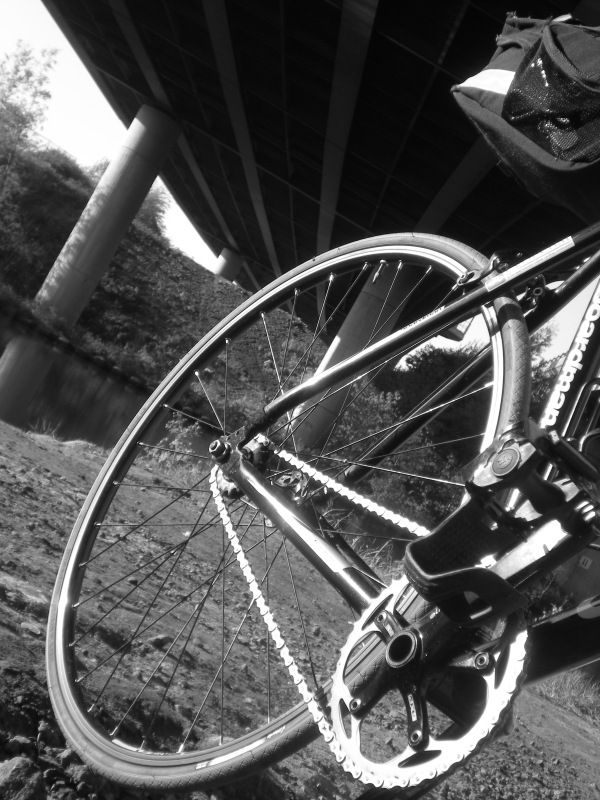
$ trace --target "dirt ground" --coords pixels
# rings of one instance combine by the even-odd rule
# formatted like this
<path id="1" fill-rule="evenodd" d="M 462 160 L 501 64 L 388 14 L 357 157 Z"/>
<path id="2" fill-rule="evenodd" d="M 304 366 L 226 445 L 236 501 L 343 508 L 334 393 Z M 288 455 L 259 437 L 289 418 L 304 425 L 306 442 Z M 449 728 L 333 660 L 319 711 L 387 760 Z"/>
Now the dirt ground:
<path id="1" fill-rule="evenodd" d="M 94 800 L 125 800 L 145 796 L 108 783 L 81 764 L 57 730 L 45 688 L 44 643 L 47 615 L 53 581 L 68 533 L 88 490 L 106 455 L 100 449 L 85 442 L 59 442 L 50 436 L 26 433 L 0 422 L 0 800 L 49 800 L 87 798 Z M 529 688 L 517 699 L 514 728 L 428 796 L 453 800 L 507 800 L 511 798 L 565 800 L 600 800 L 600 730 L 572 713 L 545 700 Z M 266 800 L 333 800 L 360 796 L 365 789 L 350 785 L 320 744 L 315 744 L 252 781 L 213 793 L 213 799 L 245 797 Z M 194 793 L 195 800 L 206 800 L 206 794 Z"/>

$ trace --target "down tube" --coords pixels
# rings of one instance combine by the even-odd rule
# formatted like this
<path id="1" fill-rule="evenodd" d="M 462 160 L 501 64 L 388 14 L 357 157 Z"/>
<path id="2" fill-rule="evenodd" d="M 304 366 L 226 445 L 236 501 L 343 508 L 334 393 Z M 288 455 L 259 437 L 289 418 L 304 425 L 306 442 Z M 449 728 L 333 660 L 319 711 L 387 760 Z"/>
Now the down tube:
<path id="1" fill-rule="evenodd" d="M 587 431 L 582 426 L 588 427 L 594 416 L 598 416 L 600 392 L 598 377 L 600 369 L 600 279 L 596 284 L 591 298 L 574 336 L 558 377 L 553 386 L 541 419 L 542 427 L 554 429 L 564 436 L 577 439 Z"/>

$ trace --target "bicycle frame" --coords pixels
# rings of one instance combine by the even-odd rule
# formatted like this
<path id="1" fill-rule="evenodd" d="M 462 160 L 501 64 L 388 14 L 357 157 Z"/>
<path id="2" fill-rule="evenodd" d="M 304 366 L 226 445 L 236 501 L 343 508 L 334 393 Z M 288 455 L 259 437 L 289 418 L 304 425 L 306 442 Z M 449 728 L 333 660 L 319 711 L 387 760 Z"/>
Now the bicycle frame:
<path id="1" fill-rule="evenodd" d="M 595 324 L 600 317 L 600 249 L 595 249 L 583 263 L 575 263 L 593 248 L 600 248 L 600 226 L 599 222 L 501 271 L 492 269 L 483 276 L 473 275 L 460 297 L 426 316 L 378 340 L 359 353 L 345 359 L 277 397 L 265 408 L 263 418 L 245 434 L 238 444 L 243 445 L 278 417 L 319 395 L 338 386 L 351 377 L 359 375 L 392 358 L 396 359 L 449 326 L 458 324 L 501 295 L 523 292 L 527 285 L 556 270 L 569 273 L 555 289 L 546 289 L 527 312 L 526 318 L 532 332 L 544 324 L 585 286 L 598 279 L 598 284 L 569 350 L 562 370 L 553 390 L 542 422 L 571 437 L 587 418 L 594 426 L 600 417 L 600 325 Z M 259 504 L 263 511 L 358 612 L 364 609 L 378 593 L 382 583 L 370 570 L 349 561 L 331 544 L 315 534 L 299 508 L 291 508 L 283 496 L 265 487 L 258 471 L 239 454 L 234 464 L 223 468 L 250 499 Z M 600 599 L 600 594 L 572 611 L 540 621 L 531 631 L 532 652 L 529 680 L 536 680 L 600 659 Z M 459 382 L 476 379 L 483 370 L 482 359 L 478 359 L 471 376 L 466 369 Z M 400 442 L 396 438 L 389 442 L 388 452 Z M 598 378 L 597 400 L 590 388 L 596 385 Z M 456 381 L 451 381 L 448 388 L 456 391 Z"/>

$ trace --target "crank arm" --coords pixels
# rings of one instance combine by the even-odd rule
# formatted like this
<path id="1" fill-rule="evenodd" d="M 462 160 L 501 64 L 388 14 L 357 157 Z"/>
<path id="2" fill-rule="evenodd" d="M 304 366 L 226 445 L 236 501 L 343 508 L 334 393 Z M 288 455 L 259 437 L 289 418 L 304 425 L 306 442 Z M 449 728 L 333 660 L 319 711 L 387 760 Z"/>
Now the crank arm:
<path id="1" fill-rule="evenodd" d="M 294 504 L 285 491 L 267 481 L 259 470 L 245 458 L 242 451 L 222 442 L 224 447 L 213 453 L 225 477 L 236 485 L 238 490 L 264 514 L 342 596 L 352 609 L 361 613 L 378 594 L 384 584 L 368 567 L 360 569 L 323 537 L 314 532 L 319 522 L 311 516 L 309 507 Z"/>
<path id="2" fill-rule="evenodd" d="M 400 692 L 405 710 L 405 721 L 407 741 L 416 751 L 427 747 L 429 739 L 428 703 L 439 710 L 460 729 L 474 722 L 461 693 L 449 693 L 446 686 L 435 678 L 428 680 L 425 686 L 420 685 L 423 670 L 429 670 L 434 677 L 450 657 L 452 665 L 482 673 L 494 666 L 488 652 L 476 652 L 469 645 L 459 627 L 435 607 L 425 601 L 406 581 L 402 599 L 388 594 L 382 605 L 372 607 L 372 616 L 370 620 L 363 619 L 364 642 L 355 652 L 347 653 L 348 659 L 344 673 L 344 702 L 352 717 L 359 720 L 368 715 L 381 699 L 389 693 Z"/>

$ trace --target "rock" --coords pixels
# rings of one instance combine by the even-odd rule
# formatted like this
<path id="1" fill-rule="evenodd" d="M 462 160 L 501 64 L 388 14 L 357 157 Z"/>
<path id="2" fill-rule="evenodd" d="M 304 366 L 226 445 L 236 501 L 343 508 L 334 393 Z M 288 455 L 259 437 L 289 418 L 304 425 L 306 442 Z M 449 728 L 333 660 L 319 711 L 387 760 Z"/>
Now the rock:
<path id="1" fill-rule="evenodd" d="M 78 763 L 73 764 L 66 768 L 66 772 L 71 784 L 77 787 L 77 794 L 85 796 L 91 796 L 95 794 L 102 800 L 123 800 L 121 789 L 116 789 L 114 784 L 95 772 L 88 765 Z M 141 800 L 142 795 L 146 797 L 143 793 L 138 797 L 136 794 L 136 800 Z M 157 796 L 156 800 L 160 800 Z"/>
<path id="2" fill-rule="evenodd" d="M 10 738 L 5 747 L 6 752 L 12 755 L 25 754 L 33 754 L 35 751 L 34 743 L 27 737 L 22 735 L 17 735 L 11 738 Z"/>
<path id="3" fill-rule="evenodd" d="M 148 640 L 149 644 L 157 648 L 162 649 L 167 646 L 173 641 L 173 637 L 165 634 L 160 634 L 154 636 Z"/>
<path id="4" fill-rule="evenodd" d="M 67 747 L 63 750 L 57 755 L 56 759 L 61 766 L 65 768 L 77 761 L 77 756 L 72 749 Z"/>
<path id="5" fill-rule="evenodd" d="M 56 784 L 58 780 L 62 780 L 64 776 L 61 770 L 51 767 L 44 770 L 43 775 L 44 780 L 49 784 Z"/>
<path id="6" fill-rule="evenodd" d="M 17 756 L 7 761 L 0 763 L 0 800 L 45 800 L 46 794 L 41 773 L 30 759 L 21 756 Z"/>
<path id="7" fill-rule="evenodd" d="M 59 747 L 63 745 L 64 741 L 61 734 L 56 727 L 53 726 L 45 720 L 41 720 L 38 727 L 38 736 L 37 740 L 39 744 L 43 743 L 51 747 Z"/>
<path id="8" fill-rule="evenodd" d="M 54 796 L 59 800 L 77 800 L 77 795 L 75 790 L 67 786 L 64 786 L 53 792 Z"/>
<path id="9" fill-rule="evenodd" d="M 28 621 L 24 621 L 20 623 L 21 629 L 33 635 L 37 636 L 41 636 L 43 633 L 43 628 L 39 625 L 35 623 Z"/>
<path id="10" fill-rule="evenodd" d="M 93 771 L 86 765 L 76 764 L 68 767 L 66 771 L 71 778 L 74 784 L 82 783 L 83 782 L 93 786 L 95 781 Z"/>

